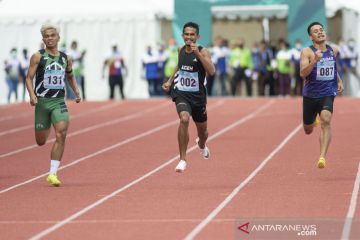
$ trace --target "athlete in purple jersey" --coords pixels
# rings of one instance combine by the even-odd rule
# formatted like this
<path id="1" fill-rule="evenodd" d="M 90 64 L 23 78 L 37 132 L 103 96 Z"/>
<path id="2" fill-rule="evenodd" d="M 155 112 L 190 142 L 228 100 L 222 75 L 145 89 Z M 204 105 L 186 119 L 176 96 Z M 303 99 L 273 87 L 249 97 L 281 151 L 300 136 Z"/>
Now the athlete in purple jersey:
<path id="1" fill-rule="evenodd" d="M 313 42 L 312 46 L 303 49 L 301 53 L 300 66 L 300 74 L 305 80 L 303 91 L 303 127 L 306 134 L 310 134 L 313 132 L 313 128 L 317 125 L 317 115 L 319 115 L 321 124 L 320 143 L 320 156 L 317 164 L 318 168 L 324 168 L 326 161 L 325 159 L 331 139 L 331 121 L 333 110 L 333 103 L 335 96 L 343 91 L 343 83 L 337 72 L 336 63 L 336 57 L 338 53 L 338 49 L 330 46 L 326 44 L 326 34 L 321 23 L 317 22 L 314 22 L 309 25 L 307 30 L 309 35 L 309 39 Z"/>

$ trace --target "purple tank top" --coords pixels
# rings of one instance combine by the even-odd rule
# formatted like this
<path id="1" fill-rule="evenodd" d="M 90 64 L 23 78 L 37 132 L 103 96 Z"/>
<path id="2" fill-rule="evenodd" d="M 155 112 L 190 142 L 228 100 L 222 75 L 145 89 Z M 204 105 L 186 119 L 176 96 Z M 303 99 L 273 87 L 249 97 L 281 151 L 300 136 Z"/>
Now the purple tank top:
<path id="1" fill-rule="evenodd" d="M 313 69 L 310 74 L 306 77 L 304 86 L 303 91 L 303 96 L 314 98 L 318 98 L 328 96 L 336 96 L 337 90 L 337 73 L 336 58 L 333 49 L 328 45 L 326 45 L 326 51 L 322 52 L 323 56 Z M 318 50 L 314 46 L 310 46 L 310 47 L 314 53 Z"/>

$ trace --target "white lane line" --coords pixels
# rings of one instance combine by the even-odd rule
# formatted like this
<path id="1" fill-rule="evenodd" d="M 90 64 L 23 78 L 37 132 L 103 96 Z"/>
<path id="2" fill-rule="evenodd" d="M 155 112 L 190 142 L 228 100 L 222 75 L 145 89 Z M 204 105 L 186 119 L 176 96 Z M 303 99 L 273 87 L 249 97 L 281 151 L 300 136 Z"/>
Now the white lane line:
<path id="1" fill-rule="evenodd" d="M 171 222 L 176 223 L 193 222 L 197 223 L 203 219 L 192 219 L 188 218 L 190 219 L 109 219 L 95 220 L 97 219 L 91 220 L 75 220 L 68 224 L 89 224 L 110 223 L 162 223 L 166 223 Z M 30 220 L 28 221 L 0 221 L 0 225 L 6 225 L 27 224 L 31 225 L 34 224 L 55 224 L 59 222 L 55 220 L 46 220 L 42 221 Z M 215 219 L 213 222 L 221 223 L 234 222 L 234 219 Z"/>
<path id="2" fill-rule="evenodd" d="M 84 214 L 90 211 L 113 197 L 129 188 L 147 178 L 169 165 L 179 158 L 179 154 L 163 164 L 142 176 L 124 186 L 120 188 L 108 195 L 102 198 L 90 205 L 75 213 L 69 217 L 46 229 L 29 239 L 31 240 L 37 240 L 51 233 L 65 225 Z M 232 129 L 244 123 L 253 118 L 262 111 L 269 107 L 269 106 L 273 104 L 274 100 L 272 100 L 264 105 L 253 112 L 242 118 L 230 125 L 217 132 L 207 139 L 210 141 L 214 139 Z M 187 150 L 188 153 L 198 148 L 194 145 Z M 175 122 L 178 123 L 178 120 Z"/>
<path id="3" fill-rule="evenodd" d="M 226 197 L 224 201 L 215 208 L 208 216 L 189 233 L 184 239 L 187 240 L 191 240 L 195 237 L 205 228 L 207 224 L 211 222 L 216 216 L 239 192 L 242 188 L 246 186 L 247 183 L 251 181 L 262 168 L 272 159 L 274 155 L 280 151 L 298 131 L 302 128 L 302 124 L 300 124 L 293 130 L 291 132 L 272 152 L 268 155 L 254 171 L 243 181 Z"/>
<path id="4" fill-rule="evenodd" d="M 126 116 L 125 116 L 105 122 L 98 124 L 72 132 L 66 136 L 68 138 L 81 134 L 94 130 L 115 124 L 133 119 L 141 117 L 145 114 L 148 113 L 155 111 L 169 105 L 171 105 L 167 102 L 166 102 L 152 108 Z M 38 145 L 34 144 L 26 147 L 20 148 L 16 150 L 2 154 L 0 154 L 0 159 L 3 158 L 22 152 L 38 147 Z M 55 137 L 53 138 L 48 140 L 45 145 L 55 142 L 56 138 Z"/>
<path id="5" fill-rule="evenodd" d="M 8 116 L 2 117 L 1 116 L 0 121 L 4 121 L 11 120 L 15 119 L 29 116 L 33 114 L 32 112 L 28 112 L 26 113 L 18 114 L 14 116 Z"/>
<path id="6" fill-rule="evenodd" d="M 168 123 L 162 124 L 159 126 L 150 130 L 134 136 L 126 139 L 122 141 L 105 148 L 102 149 L 93 153 L 80 158 L 74 161 L 59 168 L 59 171 L 79 163 L 93 157 L 109 151 L 116 148 L 134 141 L 152 134 L 166 128 L 171 126 L 174 125 L 180 121 L 178 119 Z M 40 175 L 23 182 L 14 185 L 5 189 L 1 190 L 0 189 L 0 194 L 2 194 L 14 189 L 18 188 L 48 175 L 48 172 L 47 172 Z M 217 107 L 223 104 L 223 101 L 219 101 L 213 106 L 211 107 L 213 108 Z M 209 110 L 211 109 L 210 107 Z"/>
<path id="7" fill-rule="evenodd" d="M 360 183 L 360 163 L 359 161 L 358 170 L 354 184 L 354 186 L 349 207 L 348 212 L 346 216 L 345 222 L 343 228 L 341 239 L 342 240 L 349 240 L 351 232 L 352 222 L 354 217 L 357 204 L 357 200 L 359 191 Z"/>
<path id="8" fill-rule="evenodd" d="M 113 108 L 114 107 L 123 103 L 124 102 L 115 102 L 108 105 L 102 106 L 94 109 L 88 110 L 90 111 L 81 112 L 72 116 L 70 116 L 71 118 L 69 119 L 73 119 L 84 116 L 94 113 L 98 113 L 98 112 Z M 34 127 L 34 124 L 30 124 L 28 125 L 11 129 L 1 132 L 0 133 L 0 137 L 3 136 L 13 133 L 14 133 L 28 129 L 30 129 Z M 30 113 L 33 114 L 35 113 Z"/>

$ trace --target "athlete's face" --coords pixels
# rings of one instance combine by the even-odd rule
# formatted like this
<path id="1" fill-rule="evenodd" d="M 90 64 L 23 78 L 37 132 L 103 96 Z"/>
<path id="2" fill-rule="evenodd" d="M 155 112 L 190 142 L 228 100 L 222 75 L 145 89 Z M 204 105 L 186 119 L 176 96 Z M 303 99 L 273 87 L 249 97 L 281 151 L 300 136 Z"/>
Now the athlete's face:
<path id="1" fill-rule="evenodd" d="M 318 25 L 313 25 L 310 30 L 310 34 L 309 38 L 314 42 L 320 44 L 326 41 L 326 33 L 322 26 Z"/>
<path id="2" fill-rule="evenodd" d="M 195 28 L 190 27 L 186 27 L 183 32 L 182 36 L 184 40 L 185 45 L 190 46 L 191 43 L 196 43 L 196 42 L 199 38 L 200 37 L 197 33 Z"/>
<path id="3" fill-rule="evenodd" d="M 47 48 L 51 48 L 56 47 L 60 39 L 59 35 L 56 31 L 55 29 L 47 29 L 43 34 L 43 41 Z"/>

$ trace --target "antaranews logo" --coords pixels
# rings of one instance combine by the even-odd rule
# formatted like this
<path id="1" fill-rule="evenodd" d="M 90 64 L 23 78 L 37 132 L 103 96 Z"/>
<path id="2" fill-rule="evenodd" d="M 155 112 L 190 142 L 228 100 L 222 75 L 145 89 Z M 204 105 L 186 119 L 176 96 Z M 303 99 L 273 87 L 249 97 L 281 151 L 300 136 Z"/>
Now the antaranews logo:
<path id="1" fill-rule="evenodd" d="M 244 224 L 239 226 L 238 229 L 242 231 L 247 234 L 251 233 L 249 231 L 249 226 L 250 222 L 248 222 Z"/>
<path id="2" fill-rule="evenodd" d="M 271 223 L 264 221 L 256 221 L 256 223 L 250 224 L 250 221 L 243 224 L 237 225 L 237 228 L 240 235 L 244 236 L 244 234 L 250 234 L 256 236 L 263 235 L 261 234 L 266 234 L 267 237 L 271 237 L 271 235 L 275 234 L 275 236 L 282 236 L 290 234 L 292 236 L 305 236 L 312 237 L 317 236 L 317 224 L 295 223 L 276 222 Z"/>

